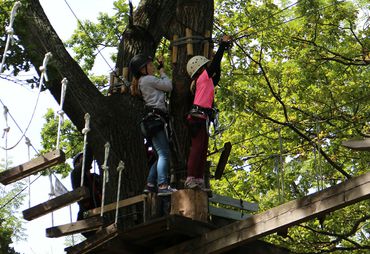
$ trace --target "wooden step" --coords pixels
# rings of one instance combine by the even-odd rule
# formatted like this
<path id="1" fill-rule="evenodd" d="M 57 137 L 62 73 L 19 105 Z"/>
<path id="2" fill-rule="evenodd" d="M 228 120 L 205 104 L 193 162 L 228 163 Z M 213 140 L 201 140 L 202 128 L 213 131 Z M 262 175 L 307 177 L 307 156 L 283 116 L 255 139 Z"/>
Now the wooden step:
<path id="1" fill-rule="evenodd" d="M 24 220 L 25 219 L 29 221 L 61 208 L 89 197 L 90 195 L 89 190 L 85 187 L 79 187 L 79 188 L 50 200 L 25 210 L 21 213 L 23 213 Z"/>
<path id="2" fill-rule="evenodd" d="M 81 254 L 88 253 L 92 250 L 98 247 L 112 239 L 118 236 L 118 231 L 116 225 L 117 224 L 112 224 L 106 227 L 101 230 L 100 230 L 94 235 L 90 237 L 84 241 L 74 246 L 63 249 L 69 254 Z"/>
<path id="3" fill-rule="evenodd" d="M 118 208 L 129 206 L 137 203 L 144 202 L 144 207 L 145 205 L 145 203 L 147 196 L 148 195 L 142 194 L 140 195 L 139 195 L 122 200 L 121 199 L 118 203 Z M 92 210 L 87 211 L 87 216 L 89 217 L 99 215 L 101 212 L 101 207 L 97 207 L 99 208 L 90 209 Z M 104 213 L 110 211 L 115 210 L 116 208 L 117 202 L 113 202 L 104 206 Z"/>
<path id="4" fill-rule="evenodd" d="M 0 182 L 5 185 L 9 184 L 24 178 L 38 172 L 46 169 L 52 166 L 56 165 L 65 161 L 65 153 L 61 150 L 55 150 L 40 156 L 31 160 L 27 162 L 0 173 Z"/>
<path id="5" fill-rule="evenodd" d="M 221 179 L 222 176 L 225 168 L 227 164 L 228 160 L 231 150 L 232 146 L 231 142 L 225 142 L 223 150 L 220 156 L 219 163 L 218 161 L 217 167 L 215 173 L 215 179 L 217 180 Z"/>
<path id="6" fill-rule="evenodd" d="M 357 140 L 350 140 L 344 141 L 343 140 L 342 145 L 350 149 L 361 151 L 370 151 L 370 138 L 365 138 L 367 139 Z"/>
<path id="7" fill-rule="evenodd" d="M 46 229 L 46 236 L 50 238 L 60 237 L 63 236 L 85 232 L 96 230 L 102 227 L 103 225 L 103 218 L 99 216 L 95 216 L 97 217 L 93 217 L 82 220 L 80 220 L 76 222 L 62 225 L 49 228 Z"/>

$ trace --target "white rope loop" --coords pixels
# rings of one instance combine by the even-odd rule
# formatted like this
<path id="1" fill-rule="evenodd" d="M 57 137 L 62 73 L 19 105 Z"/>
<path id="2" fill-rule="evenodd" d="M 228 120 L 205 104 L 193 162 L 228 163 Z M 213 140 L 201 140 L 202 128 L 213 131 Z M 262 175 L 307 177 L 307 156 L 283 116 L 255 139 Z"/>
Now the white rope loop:
<path id="1" fill-rule="evenodd" d="M 44 58 L 42 66 L 39 67 L 39 69 L 41 72 L 40 86 L 43 83 L 43 79 L 45 79 L 45 81 L 48 81 L 47 70 L 47 65 L 49 61 L 52 56 L 51 52 L 47 52 L 49 53 L 46 53 Z"/>
<path id="2" fill-rule="evenodd" d="M 88 142 L 87 141 L 87 135 L 90 130 L 90 117 L 89 113 L 86 113 L 84 117 L 85 119 L 85 127 L 82 131 L 83 135 L 84 133 L 84 138 L 83 155 L 82 165 L 81 174 L 81 179 L 80 186 L 82 187 L 84 183 L 85 168 L 86 154 L 86 150 Z"/>
<path id="3" fill-rule="evenodd" d="M 108 141 L 105 145 L 105 153 L 104 162 L 102 166 L 103 172 L 103 178 L 102 195 L 101 213 L 100 216 L 102 217 L 104 212 L 105 194 L 105 188 L 106 184 L 109 180 L 109 174 L 108 170 L 109 168 L 107 164 L 108 164 L 108 159 L 109 155 L 110 145 Z"/>
<path id="4" fill-rule="evenodd" d="M 117 198 L 116 203 L 116 207 L 115 220 L 115 224 L 117 224 L 118 220 L 119 201 L 120 197 L 121 181 L 122 172 L 125 168 L 125 165 L 123 161 L 120 161 L 118 166 L 117 168 L 118 174 L 119 172 L 118 181 Z"/>
<path id="5" fill-rule="evenodd" d="M 56 146 L 58 150 L 60 146 L 61 126 L 64 121 L 64 114 L 63 107 L 65 98 L 66 90 L 68 82 L 67 78 L 63 78 L 62 82 L 61 91 L 61 95 L 59 109 L 57 113 L 58 113 L 59 117 L 58 127 L 57 136 L 57 144 Z"/>
<path id="6" fill-rule="evenodd" d="M 0 73 L 2 73 L 6 57 L 6 54 L 8 50 L 10 42 L 13 42 L 13 36 L 14 32 L 13 25 L 17 10 L 21 5 L 21 4 L 18 0 L 14 5 L 12 9 L 8 26 L 6 26 L 5 30 L 7 34 L 7 38 L 3 56 L 2 59 L 2 61 L 0 65 Z"/>

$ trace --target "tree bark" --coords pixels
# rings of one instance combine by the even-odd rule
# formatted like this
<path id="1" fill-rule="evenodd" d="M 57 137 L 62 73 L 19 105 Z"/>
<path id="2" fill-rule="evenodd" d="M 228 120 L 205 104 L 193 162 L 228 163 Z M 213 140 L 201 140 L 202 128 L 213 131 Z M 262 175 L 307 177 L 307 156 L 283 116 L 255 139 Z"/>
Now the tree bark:
<path id="1" fill-rule="evenodd" d="M 95 157 L 101 165 L 104 160 L 104 143 L 109 142 L 111 146 L 109 160 L 109 183 L 106 189 L 106 203 L 114 202 L 116 198 L 118 176 L 116 168 L 120 160 L 124 161 L 126 166 L 122 179 L 121 199 L 141 192 L 148 172 L 143 139 L 138 127 L 143 105 L 141 101 L 126 94 L 114 94 L 110 96 L 103 96 L 69 54 L 49 22 L 38 0 L 30 0 L 26 6 L 22 9 L 15 25 L 16 33 L 29 56 L 32 63 L 36 68 L 41 65 L 46 52 L 51 52 L 53 56 L 47 70 L 49 81 L 44 84 L 58 103 L 60 99 L 61 80 L 65 77 L 69 80 L 64 105 L 64 111 L 80 131 L 84 128 L 84 113 L 89 113 L 91 117 L 90 130 L 88 137 L 88 141 L 91 145 Z M 127 66 L 132 56 L 140 52 L 154 55 L 156 48 L 163 37 L 171 39 L 174 34 L 185 37 L 185 28 L 191 28 L 194 35 L 204 35 L 205 30 L 211 30 L 213 11 L 213 1 L 203 1 L 143 0 L 134 14 L 133 23 L 128 26 L 122 37 L 119 49 L 116 66 L 121 74 L 122 68 Z M 179 45 L 178 62 L 173 67 L 173 79 L 174 89 L 171 96 L 171 109 L 180 146 L 180 152 L 177 156 L 181 156 L 183 161 L 181 165 L 183 176 L 185 171 L 184 164 L 190 142 L 187 133 L 184 115 L 189 109 L 191 102 L 191 97 L 189 91 L 189 79 L 186 73 L 186 64 L 189 57 L 186 52 L 186 45 Z M 194 44 L 194 54 L 202 54 L 202 44 Z M 174 167 L 180 168 L 179 164 Z"/>

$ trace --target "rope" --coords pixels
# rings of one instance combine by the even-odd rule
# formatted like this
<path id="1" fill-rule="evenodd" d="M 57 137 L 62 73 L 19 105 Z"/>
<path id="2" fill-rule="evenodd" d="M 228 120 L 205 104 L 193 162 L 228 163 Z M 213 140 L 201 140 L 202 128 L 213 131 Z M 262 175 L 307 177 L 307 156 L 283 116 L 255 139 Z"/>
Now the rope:
<path id="1" fill-rule="evenodd" d="M 116 207 L 115 220 L 115 224 L 117 224 L 118 220 L 118 216 L 119 204 L 120 196 L 121 182 L 121 178 L 122 172 L 125 168 L 125 165 L 123 161 L 120 161 L 118 166 L 117 168 L 118 174 L 119 172 L 118 181 L 118 187 L 117 194 Z"/>
<path id="2" fill-rule="evenodd" d="M 5 138 L 5 148 L 7 148 L 8 144 L 8 135 L 10 128 L 8 124 L 8 117 L 9 109 L 5 106 L 4 105 L 4 110 L 5 126 L 2 138 L 6 137 Z M 8 152 L 9 151 L 5 150 L 5 170 L 9 169 L 8 168 Z"/>
<path id="3" fill-rule="evenodd" d="M 2 61 L 0 65 L 0 73 L 2 73 L 6 58 L 6 54 L 8 50 L 10 42 L 13 42 L 13 36 L 14 34 L 13 25 L 17 10 L 21 5 L 21 4 L 18 0 L 14 5 L 12 9 L 10 18 L 9 27 L 8 25 L 5 29 L 7 34 L 7 38 L 3 56 L 2 59 Z"/>
<path id="4" fill-rule="evenodd" d="M 103 181 L 102 194 L 101 211 L 101 217 L 102 217 L 104 212 L 105 194 L 105 186 L 106 184 L 109 180 L 109 173 L 108 171 L 109 167 L 107 166 L 108 162 L 108 157 L 109 155 L 110 145 L 108 141 L 105 145 L 105 153 L 104 162 L 102 166 L 103 172 Z"/>
<path id="5" fill-rule="evenodd" d="M 58 150 L 60 146 L 61 126 L 64 121 L 64 114 L 63 107 L 65 96 L 67 86 L 68 82 L 67 78 L 63 78 L 62 82 L 61 95 L 60 103 L 60 107 L 57 113 L 58 113 L 59 117 L 58 127 L 57 136 L 57 142 L 56 146 Z"/>
<path id="6" fill-rule="evenodd" d="M 52 56 L 53 55 L 49 52 L 47 53 L 46 53 L 43 61 L 43 65 L 40 67 L 41 75 L 39 83 L 39 89 L 37 97 L 33 111 L 31 117 L 27 126 L 24 132 L 20 131 L 22 132 L 22 134 L 18 141 L 13 146 L 9 147 L 1 147 L 1 149 L 6 150 L 11 150 L 15 148 L 25 136 L 33 120 L 36 110 L 39 100 L 43 84 L 44 78 L 47 82 L 48 81 L 46 71 L 46 67 L 49 60 Z"/>
<path id="7" fill-rule="evenodd" d="M 88 142 L 87 141 L 87 135 L 90 130 L 90 117 L 89 113 L 86 113 L 84 117 L 85 119 L 85 126 L 83 130 L 82 129 L 82 133 L 84 136 L 83 154 L 82 168 L 81 171 L 81 179 L 80 186 L 82 187 L 84 183 L 85 168 L 86 158 L 86 151 Z"/>
<path id="8" fill-rule="evenodd" d="M 206 38 L 202 36 L 196 35 L 192 35 L 192 36 L 177 38 L 179 39 L 173 40 L 170 44 L 170 46 L 177 46 L 186 44 L 191 43 L 191 44 L 206 41 L 211 41 L 212 43 L 213 39 L 211 38 Z"/>
<path id="9" fill-rule="evenodd" d="M 30 185 L 31 176 L 29 176 L 28 179 L 28 200 L 29 198 L 28 203 L 29 207 L 31 207 L 31 183 Z M 30 148 L 32 145 L 28 137 L 25 137 L 25 142 L 27 146 L 28 156 L 28 161 L 30 161 L 31 157 L 30 152 Z"/>

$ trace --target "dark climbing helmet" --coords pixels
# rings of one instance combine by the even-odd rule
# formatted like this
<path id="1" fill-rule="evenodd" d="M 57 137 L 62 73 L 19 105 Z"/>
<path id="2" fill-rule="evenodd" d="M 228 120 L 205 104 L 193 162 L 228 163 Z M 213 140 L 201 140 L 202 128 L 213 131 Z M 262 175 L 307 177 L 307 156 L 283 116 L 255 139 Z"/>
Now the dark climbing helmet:
<path id="1" fill-rule="evenodd" d="M 140 71 L 143 67 L 145 67 L 148 62 L 151 61 L 152 61 L 152 57 L 149 56 L 144 54 L 136 54 L 131 60 L 129 64 L 129 68 L 132 73 L 134 77 L 138 78 L 142 75 Z"/>

